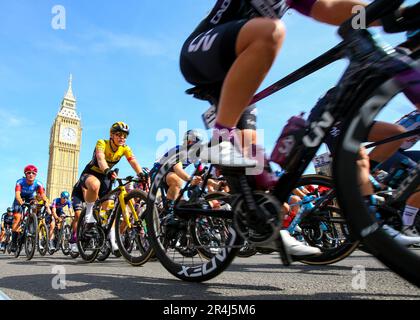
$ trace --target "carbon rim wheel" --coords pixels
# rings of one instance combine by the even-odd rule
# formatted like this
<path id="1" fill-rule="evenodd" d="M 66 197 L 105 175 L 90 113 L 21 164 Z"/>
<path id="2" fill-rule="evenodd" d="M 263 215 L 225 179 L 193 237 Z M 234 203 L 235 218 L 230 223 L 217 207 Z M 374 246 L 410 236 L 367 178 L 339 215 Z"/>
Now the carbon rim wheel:
<path id="1" fill-rule="evenodd" d="M 173 275 L 182 280 L 193 282 L 198 282 L 210 280 L 227 268 L 235 257 L 238 249 L 242 244 L 243 240 L 236 231 L 229 223 L 229 234 L 225 242 L 216 255 L 209 260 L 203 258 L 199 255 L 187 258 L 180 254 L 176 247 L 182 245 L 178 240 L 179 233 L 189 231 L 182 225 L 189 226 L 188 219 L 169 228 L 160 219 L 164 219 L 165 213 L 161 210 L 162 204 L 162 191 L 164 187 L 164 177 L 176 163 L 184 161 L 187 158 L 186 149 L 181 149 L 174 153 L 169 155 L 164 162 L 156 174 L 149 193 L 147 203 L 146 219 L 148 232 L 149 237 L 155 251 L 157 257 L 165 268 Z"/>
<path id="2" fill-rule="evenodd" d="M 385 232 L 376 219 L 369 212 L 358 186 L 358 171 L 356 163 L 358 159 L 360 146 L 362 142 L 366 141 L 372 122 L 385 105 L 401 90 L 393 80 L 389 80 L 378 89 L 374 88 L 376 84 L 372 82 L 373 89 L 365 91 L 365 96 L 357 98 L 356 103 L 362 106 L 360 111 L 354 114 L 352 118 L 343 124 L 343 133 L 338 144 L 341 148 L 337 151 L 337 158 L 334 164 L 334 174 L 337 178 L 336 184 L 339 203 L 345 214 L 351 228 L 355 233 L 355 237 L 361 238 L 368 251 L 392 270 L 407 280 L 420 287 L 420 254 L 415 250 L 407 248 L 398 243 Z"/>
<path id="3" fill-rule="evenodd" d="M 136 209 L 136 213 L 140 221 L 135 221 L 134 216 L 129 206 L 127 205 L 127 214 L 131 227 L 128 227 L 120 205 L 117 209 L 115 228 L 116 236 L 116 240 L 119 250 L 119 254 L 122 255 L 127 262 L 134 266 L 140 266 L 146 263 L 152 255 L 153 250 L 149 240 L 146 224 L 144 218 L 146 207 L 147 194 L 143 191 L 139 190 L 132 190 L 125 198 L 126 204 L 131 201 Z"/>
<path id="4" fill-rule="evenodd" d="M 38 252 L 39 252 L 41 256 L 45 256 L 48 250 L 48 232 L 46 227 L 44 223 L 41 223 L 39 227 L 38 234 Z"/>
<path id="5" fill-rule="evenodd" d="M 77 227 L 77 244 L 80 256 L 87 262 L 93 262 L 96 258 L 99 253 L 100 247 L 98 243 L 95 239 L 84 237 L 84 231 L 85 225 L 84 220 L 86 213 L 86 209 L 83 209 L 80 215 Z"/>

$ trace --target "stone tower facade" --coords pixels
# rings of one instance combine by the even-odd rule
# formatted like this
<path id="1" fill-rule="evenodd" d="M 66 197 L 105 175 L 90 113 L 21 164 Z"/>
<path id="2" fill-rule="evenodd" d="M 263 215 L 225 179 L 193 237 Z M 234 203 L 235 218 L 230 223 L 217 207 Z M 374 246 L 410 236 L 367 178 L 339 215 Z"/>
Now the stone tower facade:
<path id="1" fill-rule="evenodd" d="M 76 100 L 73 94 L 72 87 L 72 74 L 70 76 L 68 89 L 61 103 L 60 109 L 51 128 L 50 134 L 49 155 L 47 186 L 47 197 L 51 200 L 60 196 L 61 191 L 67 191 L 71 193 L 72 189 L 78 178 L 78 167 L 82 133 L 81 120 L 76 111 Z"/>

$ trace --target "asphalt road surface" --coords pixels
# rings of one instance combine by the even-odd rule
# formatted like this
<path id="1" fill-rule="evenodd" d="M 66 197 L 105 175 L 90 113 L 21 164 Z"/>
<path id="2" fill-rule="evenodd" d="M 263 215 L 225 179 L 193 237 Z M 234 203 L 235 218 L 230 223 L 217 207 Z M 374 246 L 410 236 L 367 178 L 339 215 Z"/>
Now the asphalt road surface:
<path id="1" fill-rule="evenodd" d="M 54 300 L 58 299 L 83 300 L 121 299 L 125 300 L 140 299 L 150 300 L 159 299 L 190 299 L 194 300 L 221 299 L 255 299 L 259 300 L 284 299 L 296 300 L 311 299 L 323 300 L 340 299 L 404 299 L 420 299 L 420 290 L 391 272 L 373 257 L 361 251 L 356 251 L 348 258 L 334 265 L 317 267 L 296 263 L 289 267 L 282 267 L 277 254 L 264 255 L 258 254 L 249 258 L 236 258 L 231 266 L 223 273 L 210 281 L 203 283 L 188 283 L 180 281 L 167 272 L 157 261 L 149 262 L 141 267 L 132 267 L 121 258 L 110 257 L 107 261 L 101 263 L 85 264 L 80 258 L 75 260 L 57 253 L 53 256 L 40 257 L 37 253 L 32 261 L 26 261 L 24 257 L 17 259 L 0 253 L 0 291 L 13 300 L 43 299 Z"/>

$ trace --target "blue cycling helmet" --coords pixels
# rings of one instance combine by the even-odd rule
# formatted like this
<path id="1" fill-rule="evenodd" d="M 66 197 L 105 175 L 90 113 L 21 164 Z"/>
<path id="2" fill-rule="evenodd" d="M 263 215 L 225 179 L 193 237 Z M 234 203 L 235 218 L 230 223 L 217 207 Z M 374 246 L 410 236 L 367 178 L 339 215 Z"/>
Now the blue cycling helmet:
<path id="1" fill-rule="evenodd" d="M 65 191 L 63 191 L 60 196 L 61 196 L 61 198 L 69 199 L 70 197 L 70 196 L 69 192 Z"/>

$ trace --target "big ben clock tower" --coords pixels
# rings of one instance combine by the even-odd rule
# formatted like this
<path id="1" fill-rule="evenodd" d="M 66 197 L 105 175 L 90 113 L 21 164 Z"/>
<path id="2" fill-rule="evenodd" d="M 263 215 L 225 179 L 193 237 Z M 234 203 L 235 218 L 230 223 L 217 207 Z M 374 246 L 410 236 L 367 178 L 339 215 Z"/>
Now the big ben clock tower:
<path id="1" fill-rule="evenodd" d="M 81 143 L 81 135 L 82 131 L 80 118 L 76 112 L 76 100 L 73 94 L 72 87 L 72 75 L 70 75 L 68 90 L 63 99 L 61 105 L 60 110 L 51 128 L 50 134 L 49 159 L 47 185 L 47 197 L 51 200 L 60 196 L 61 191 L 67 191 L 71 193 L 72 189 L 78 178 L 78 166 Z"/>

